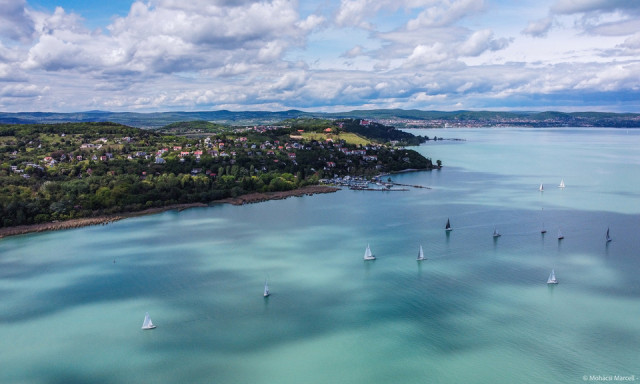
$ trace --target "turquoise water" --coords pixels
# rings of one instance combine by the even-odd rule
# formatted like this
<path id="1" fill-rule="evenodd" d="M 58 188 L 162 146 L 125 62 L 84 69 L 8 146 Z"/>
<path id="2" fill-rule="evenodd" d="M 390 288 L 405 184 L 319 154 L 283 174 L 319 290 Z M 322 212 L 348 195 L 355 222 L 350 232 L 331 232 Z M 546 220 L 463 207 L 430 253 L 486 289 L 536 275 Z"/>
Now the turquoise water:
<path id="1" fill-rule="evenodd" d="M 433 187 L 400 192 L 349 191 L 240 206 L 222 205 L 130 219 L 108 225 L 0 239 L 0 382 L 5 383 L 447 383 L 576 383 L 591 375 L 634 375 L 640 381 L 640 277 L 640 131 L 619 129 L 505 129 L 426 130 L 415 133 L 467 140 L 426 143 L 417 150 L 446 164 L 442 170 L 393 175 L 394 181 Z M 147 310 L 158 327 L 151 332 L 139 329 Z M 368 242 L 378 259 L 370 263 L 361 260 Z M 545 279 L 554 267 L 560 284 L 548 287 Z M 418 263 L 415 259 L 421 243 L 429 260 Z M 262 298 L 264 279 L 268 279 L 272 296 Z M 455 229 L 447 237 L 443 228 L 448 217 Z M 608 246 L 603 239 L 608 226 L 614 239 Z M 495 241 L 491 236 L 494 227 L 503 235 Z M 566 237 L 560 242 L 555 238 L 559 227 Z M 567 188 L 556 188 L 563 177 Z M 543 222 L 548 234 L 540 235 Z"/>

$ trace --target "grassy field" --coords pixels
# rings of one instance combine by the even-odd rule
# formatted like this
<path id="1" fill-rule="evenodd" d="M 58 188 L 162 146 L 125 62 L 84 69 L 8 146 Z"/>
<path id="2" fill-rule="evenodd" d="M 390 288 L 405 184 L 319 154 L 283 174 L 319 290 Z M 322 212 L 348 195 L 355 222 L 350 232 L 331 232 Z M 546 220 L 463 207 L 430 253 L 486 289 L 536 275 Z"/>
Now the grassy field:
<path id="1" fill-rule="evenodd" d="M 338 134 L 327 134 L 315 132 L 305 132 L 301 134 L 305 140 L 311 140 L 324 141 L 329 138 L 333 139 L 334 141 L 345 140 L 346 143 L 359 145 L 357 144 L 365 145 L 371 143 L 372 141 L 355 134 L 351 133 L 345 132 Z"/>

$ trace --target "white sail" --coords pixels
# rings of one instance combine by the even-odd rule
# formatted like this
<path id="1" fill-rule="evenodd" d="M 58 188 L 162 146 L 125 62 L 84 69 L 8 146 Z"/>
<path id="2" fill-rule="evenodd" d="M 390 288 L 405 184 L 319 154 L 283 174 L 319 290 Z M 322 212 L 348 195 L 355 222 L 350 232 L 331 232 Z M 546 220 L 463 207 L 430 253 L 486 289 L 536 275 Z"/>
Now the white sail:
<path id="1" fill-rule="evenodd" d="M 419 253 L 417 259 L 418 260 L 425 260 L 423 249 L 421 245 L 420 245 L 419 249 Z"/>
<path id="2" fill-rule="evenodd" d="M 501 236 L 501 234 L 496 231 L 498 230 L 494 227 L 493 237 L 496 238 Z"/>
<path id="3" fill-rule="evenodd" d="M 263 296 L 266 297 L 270 295 L 270 294 L 267 281 L 265 279 L 264 291 Z"/>
<path id="4" fill-rule="evenodd" d="M 371 260 L 375 259 L 375 257 L 372 253 L 370 249 L 369 243 L 366 248 L 364 256 L 364 260 Z"/>
<path id="5" fill-rule="evenodd" d="M 157 327 L 153 324 L 148 312 L 146 312 L 142 327 L 143 330 L 153 329 Z"/>
<path id="6" fill-rule="evenodd" d="M 565 188 L 565 186 L 564 179 L 561 179 L 561 181 L 559 185 L 557 186 L 560 188 Z"/>
<path id="7" fill-rule="evenodd" d="M 544 188 L 542 182 L 539 187 L 539 191 L 542 192 L 544 191 Z"/>
<path id="8" fill-rule="evenodd" d="M 553 268 L 550 274 L 548 279 L 547 284 L 557 284 L 558 282 L 556 278 L 554 269 Z"/>

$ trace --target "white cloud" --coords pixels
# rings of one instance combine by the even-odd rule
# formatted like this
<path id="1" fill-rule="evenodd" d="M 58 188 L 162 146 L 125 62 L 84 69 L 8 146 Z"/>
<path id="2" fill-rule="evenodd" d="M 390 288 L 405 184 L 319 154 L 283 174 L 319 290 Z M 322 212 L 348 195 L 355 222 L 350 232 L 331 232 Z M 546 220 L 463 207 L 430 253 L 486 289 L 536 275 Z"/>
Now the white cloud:
<path id="1" fill-rule="evenodd" d="M 509 44 L 509 40 L 504 38 L 497 40 L 493 39 L 493 32 L 489 29 L 485 29 L 474 32 L 458 49 L 459 54 L 463 56 L 477 56 L 488 50 L 495 51 L 505 48 Z"/>
<path id="2" fill-rule="evenodd" d="M 0 88 L 0 97 L 9 97 L 26 98 L 30 98 L 38 96 L 42 93 L 47 91 L 49 89 L 46 87 L 42 88 L 37 86 L 33 84 L 12 84 Z"/>
<path id="3" fill-rule="evenodd" d="M 440 27 L 450 25 L 471 14 L 477 13 L 483 9 L 484 5 L 483 0 L 448 0 L 444 1 L 430 2 L 429 6 L 419 14 L 417 18 L 410 20 L 407 24 L 407 29 L 412 30 L 427 27 Z"/>
<path id="4" fill-rule="evenodd" d="M 25 41 L 30 40 L 34 32 L 34 23 L 32 19 L 25 8 L 26 4 L 26 0 L 0 0 L 0 37 L 5 36 L 12 40 Z"/>
<path id="5" fill-rule="evenodd" d="M 444 45 L 439 43 L 436 43 L 432 45 L 420 45 L 416 46 L 411 54 L 407 59 L 405 66 L 413 67 L 437 63 L 440 63 L 446 60 L 449 56 Z"/>
<path id="6" fill-rule="evenodd" d="M 363 55 L 364 50 L 362 46 L 358 45 L 351 49 L 341 55 L 343 57 L 350 58 L 354 58 Z"/>
<path id="7" fill-rule="evenodd" d="M 546 17 L 539 20 L 534 21 L 530 21 L 527 27 L 523 31 L 522 29 L 522 34 L 528 35 L 534 37 L 546 37 L 549 31 L 553 25 L 553 17 Z"/>
<path id="8" fill-rule="evenodd" d="M 307 3 L 302 18 L 296 0 L 191 0 L 154 0 L 133 2 L 128 12 L 112 18 L 112 23 L 101 30 L 88 30 L 82 16 L 58 8 L 51 12 L 32 9 L 24 0 L 0 0 L 0 108 L 18 110 L 67 110 L 110 109 L 146 111 L 180 109 L 300 109 L 326 110 L 355 107 L 453 108 L 457 105 L 479 108 L 522 100 L 535 104 L 538 96 L 550 100 L 560 94 L 564 103 L 577 93 L 638 92 L 640 36 L 635 23 L 640 9 L 636 2 L 559 0 L 549 9 L 547 4 L 531 10 L 516 3 L 507 9 L 499 3 L 476 0 L 341 0 L 340 4 L 319 3 L 315 13 Z"/>

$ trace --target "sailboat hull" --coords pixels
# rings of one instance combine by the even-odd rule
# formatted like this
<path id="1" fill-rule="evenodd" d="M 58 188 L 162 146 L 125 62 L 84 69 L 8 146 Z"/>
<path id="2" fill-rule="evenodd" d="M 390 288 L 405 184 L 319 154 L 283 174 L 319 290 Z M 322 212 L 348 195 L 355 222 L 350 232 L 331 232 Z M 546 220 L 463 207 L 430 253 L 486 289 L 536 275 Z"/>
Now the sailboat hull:
<path id="1" fill-rule="evenodd" d="M 151 326 L 142 327 L 142 330 L 148 330 L 155 329 L 156 327 L 155 325 L 151 325 Z"/>

